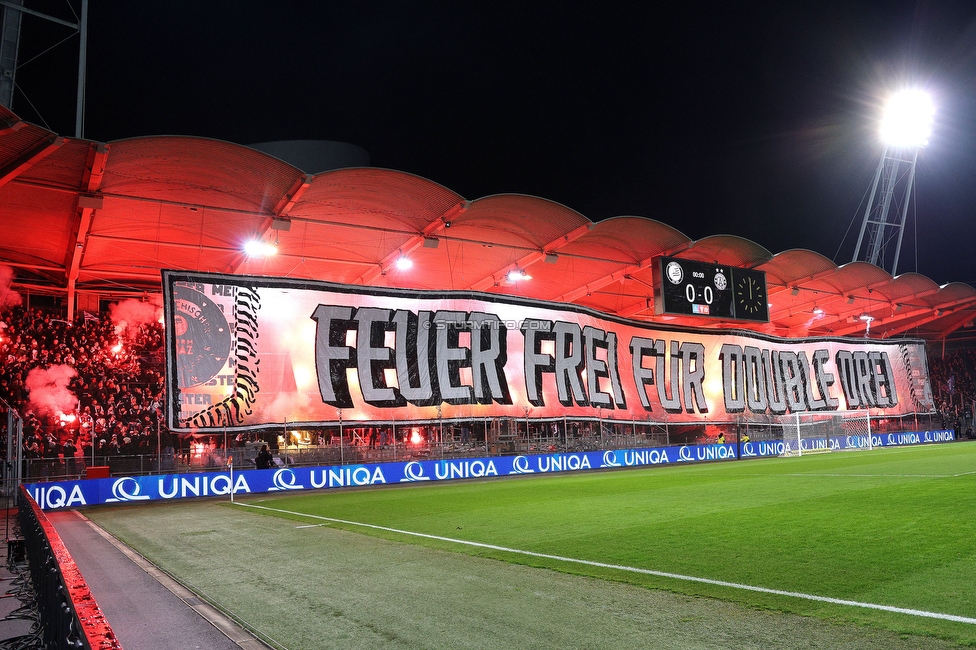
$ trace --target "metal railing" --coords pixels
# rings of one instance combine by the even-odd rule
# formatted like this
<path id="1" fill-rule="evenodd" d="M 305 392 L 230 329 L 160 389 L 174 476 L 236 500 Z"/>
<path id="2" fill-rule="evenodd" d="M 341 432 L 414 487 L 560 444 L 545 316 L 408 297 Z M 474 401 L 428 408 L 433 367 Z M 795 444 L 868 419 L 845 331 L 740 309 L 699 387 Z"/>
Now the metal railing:
<path id="1" fill-rule="evenodd" d="M 334 432 L 325 444 L 303 443 L 302 438 L 316 439 L 318 431 L 298 431 L 298 439 L 271 449 L 282 466 L 342 465 L 436 459 L 455 459 L 540 453 L 570 453 L 601 450 L 636 449 L 715 442 L 721 433 L 728 444 L 746 437 L 755 441 L 783 440 L 784 423 L 780 417 L 754 417 L 729 423 L 689 423 L 610 420 L 568 420 L 538 421 L 513 418 L 471 422 L 467 428 L 458 422 L 418 426 L 399 426 L 395 432 L 371 436 L 362 429 L 345 428 L 341 437 Z M 164 448 L 161 454 L 105 455 L 51 459 L 25 459 L 22 464 L 23 481 L 32 482 L 82 479 L 87 477 L 89 467 L 107 467 L 111 476 L 133 476 L 166 473 L 176 474 L 225 469 L 230 458 L 236 470 L 254 469 L 254 459 L 263 440 L 239 446 L 226 447 L 196 443 L 189 448 L 178 449 Z M 914 414 L 905 416 L 871 416 L 871 430 L 877 434 L 950 428 L 938 414 Z"/>
<path id="2" fill-rule="evenodd" d="M 19 488 L 18 517 L 26 549 L 26 553 L 42 627 L 43 647 L 60 650 L 122 649 L 121 645 L 97 604 L 81 574 L 55 529 L 25 489 Z"/>

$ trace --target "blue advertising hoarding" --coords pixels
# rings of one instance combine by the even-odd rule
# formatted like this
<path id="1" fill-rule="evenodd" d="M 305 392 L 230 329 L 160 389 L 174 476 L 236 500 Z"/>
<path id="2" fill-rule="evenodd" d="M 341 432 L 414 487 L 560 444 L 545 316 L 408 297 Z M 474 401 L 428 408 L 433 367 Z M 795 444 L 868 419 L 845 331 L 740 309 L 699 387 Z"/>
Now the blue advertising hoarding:
<path id="1" fill-rule="evenodd" d="M 666 465 L 712 461 L 733 460 L 739 457 L 738 445 L 731 443 L 568 453 L 539 454 L 442 460 L 415 460 L 404 462 L 312 467 L 306 466 L 261 470 L 227 471 L 108 478 L 25 484 L 26 488 L 42 509 L 48 510 L 106 504 L 135 503 L 190 498 L 266 493 L 506 476 L 540 474 L 598 469 Z M 874 434 L 870 442 L 874 448 L 946 442 L 956 439 L 952 430 Z M 866 435 L 803 441 L 805 451 L 825 449 L 838 450 L 867 447 Z M 741 458 L 779 456 L 784 450 L 782 441 L 758 441 L 741 443 Z"/>

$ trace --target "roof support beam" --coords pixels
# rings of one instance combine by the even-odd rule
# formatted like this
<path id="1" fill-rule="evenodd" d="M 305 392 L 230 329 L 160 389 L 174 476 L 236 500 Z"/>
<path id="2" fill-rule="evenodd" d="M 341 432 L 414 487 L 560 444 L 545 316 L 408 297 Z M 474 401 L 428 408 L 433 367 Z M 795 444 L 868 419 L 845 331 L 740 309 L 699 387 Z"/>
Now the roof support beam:
<path id="1" fill-rule="evenodd" d="M 14 179 L 26 170 L 58 149 L 68 139 L 51 135 L 45 137 L 19 156 L 13 159 L 0 169 L 0 187 Z"/>
<path id="2" fill-rule="evenodd" d="M 960 308 L 965 309 L 974 303 L 974 299 L 970 297 L 949 302 L 934 306 L 928 309 L 915 314 L 916 318 L 910 319 L 906 322 L 892 329 L 886 329 L 885 334 L 889 337 L 896 336 L 930 323 L 937 321 L 943 317 L 938 314 L 939 310 L 950 310 L 955 311 Z"/>
<path id="3" fill-rule="evenodd" d="M 380 276 L 384 275 L 393 264 L 402 256 L 407 256 L 414 251 L 422 247 L 427 239 L 432 237 L 446 228 L 451 221 L 467 210 L 469 203 L 465 201 L 461 201 L 450 208 L 441 215 L 427 224 L 420 233 L 414 233 L 395 250 L 390 251 L 376 264 L 357 278 L 353 283 L 367 285 Z"/>
<path id="4" fill-rule="evenodd" d="M 63 273 L 64 269 L 63 267 L 57 266 L 11 261 L 0 259 L 0 261 L 3 265 L 15 268 L 23 268 L 34 271 L 43 271 Z"/>
<path id="5" fill-rule="evenodd" d="M 27 126 L 27 124 L 21 120 L 0 120 L 0 135 L 4 135 L 8 133 L 15 132 Z"/>
<path id="6" fill-rule="evenodd" d="M 953 312 L 959 317 L 952 319 L 951 323 L 938 333 L 934 338 L 937 339 L 944 339 L 954 332 L 972 322 L 976 316 L 976 305 Z"/>
<path id="7" fill-rule="evenodd" d="M 278 204 L 272 209 L 272 214 L 281 217 L 286 217 L 294 205 L 299 201 L 310 186 L 313 180 L 313 176 L 307 174 L 293 182 L 292 186 L 280 200 Z"/>
<path id="8" fill-rule="evenodd" d="M 539 251 L 531 251 L 514 262 L 507 265 L 494 273 L 471 284 L 467 288 L 468 290 L 483 291 L 498 284 L 505 279 L 508 273 L 517 269 L 524 269 L 546 258 L 547 254 L 558 252 L 560 247 L 578 239 L 591 230 L 594 224 L 588 223 L 582 225 L 546 244 Z"/>
<path id="9" fill-rule="evenodd" d="M 870 295 L 874 289 L 888 285 L 891 280 L 882 280 L 863 287 L 857 287 L 857 291 L 867 291 L 869 297 L 855 296 L 851 293 L 835 289 L 807 289 L 807 291 L 815 292 L 821 297 L 795 304 L 789 307 L 786 312 L 787 317 L 806 312 L 816 307 L 821 308 L 825 305 L 831 304 L 842 299 L 873 301 L 880 305 L 889 303 L 887 299 L 873 299 Z M 854 309 L 838 313 L 838 317 L 846 317 L 849 312 L 861 313 L 866 309 L 861 305 Z"/>
<path id="10" fill-rule="evenodd" d="M 903 305 L 904 312 L 898 312 L 884 319 L 885 326 L 890 326 L 896 323 L 908 320 L 917 320 L 928 316 L 937 310 L 950 308 L 961 301 L 950 301 L 950 302 L 932 306 L 928 304 L 920 304 L 910 305 L 903 303 L 895 303 Z M 854 324 L 834 330 L 834 334 L 844 335 L 858 331 L 863 325 Z M 912 296 L 912 298 L 920 298 L 937 293 L 940 289 L 933 289 Z M 871 313 L 864 310 L 854 310 L 843 314 L 844 318 L 862 313 Z M 886 306 L 892 306 L 889 302 Z"/>
<path id="11" fill-rule="evenodd" d="M 796 288 L 803 290 L 810 290 L 817 291 L 814 289 L 809 289 L 803 285 L 837 273 L 838 268 L 829 269 L 813 274 L 794 279 L 783 284 L 771 285 L 767 284 L 767 298 L 786 290 Z"/>
<path id="12" fill-rule="evenodd" d="M 100 187 L 108 156 L 109 146 L 101 143 L 92 143 L 89 154 L 89 160 L 86 169 L 84 182 L 88 193 L 79 196 L 77 205 L 80 216 L 76 230 L 68 245 L 65 262 L 67 281 L 67 320 L 73 323 L 75 307 L 75 284 L 78 277 L 88 235 L 95 211 L 103 206 L 103 198 L 95 194 Z"/>
<path id="13" fill-rule="evenodd" d="M 254 239 L 261 239 L 271 229 L 277 218 L 286 218 L 288 212 L 300 199 L 311 184 L 314 176 L 306 174 L 297 179 L 290 188 L 279 200 L 269 215 L 264 217 L 254 234 Z M 227 273 L 237 273 L 241 266 L 246 260 L 247 256 L 243 251 L 239 251 L 226 268 Z"/>
<path id="14" fill-rule="evenodd" d="M 219 253 L 237 253 L 236 248 L 168 241 L 155 243 L 162 247 L 197 250 Z M 305 254 L 296 254 L 278 253 L 278 257 L 312 261 L 364 266 L 371 266 L 375 263 L 356 260 L 349 260 L 332 257 L 328 258 L 316 257 Z M 88 239 L 103 239 L 111 242 L 130 243 L 145 246 L 154 245 L 144 240 L 96 234 L 89 234 Z"/>
<path id="15" fill-rule="evenodd" d="M 573 302 L 578 298 L 594 292 L 604 287 L 650 266 L 656 258 L 664 256 L 669 257 L 693 247 L 694 242 L 686 242 L 670 249 L 662 251 L 635 264 L 631 264 L 598 279 L 552 299 L 557 302 Z"/>

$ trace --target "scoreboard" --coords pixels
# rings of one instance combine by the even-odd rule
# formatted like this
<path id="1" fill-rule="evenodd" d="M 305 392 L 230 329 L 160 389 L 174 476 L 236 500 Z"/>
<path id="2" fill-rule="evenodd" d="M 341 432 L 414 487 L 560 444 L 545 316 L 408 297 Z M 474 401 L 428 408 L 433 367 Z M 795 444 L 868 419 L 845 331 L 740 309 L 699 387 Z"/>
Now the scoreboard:
<path id="1" fill-rule="evenodd" d="M 670 314 L 765 322 L 769 320 L 765 273 L 761 271 L 678 258 L 660 257 L 660 266 L 655 269 L 655 311 L 659 314 Z"/>

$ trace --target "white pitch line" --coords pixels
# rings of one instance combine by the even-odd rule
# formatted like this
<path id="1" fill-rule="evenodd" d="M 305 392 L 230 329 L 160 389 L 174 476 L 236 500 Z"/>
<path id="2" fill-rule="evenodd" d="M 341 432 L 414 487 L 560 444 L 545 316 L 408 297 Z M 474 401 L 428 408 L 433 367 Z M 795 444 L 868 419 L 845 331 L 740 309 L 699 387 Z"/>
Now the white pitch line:
<path id="1" fill-rule="evenodd" d="M 339 523 L 423 538 L 546 559 L 629 572 L 769 594 L 827 603 L 882 611 L 976 625 L 976 618 L 870 603 L 768 588 L 725 581 L 593 561 L 541 553 L 477 542 L 397 529 L 383 526 L 291 511 L 246 503 L 234 502 L 236 505 Z"/>
<path id="2" fill-rule="evenodd" d="M 304 525 L 294 527 L 297 529 L 304 529 L 309 528 L 320 527 L 330 525 L 327 523 L 320 523 L 322 524 L 318 524 Z"/>
<path id="3" fill-rule="evenodd" d="M 801 473 L 799 474 L 792 474 L 788 476 L 801 477 L 845 477 L 884 478 L 950 478 L 958 475 L 940 474 L 855 474 L 833 473 Z"/>
<path id="4" fill-rule="evenodd" d="M 765 477 L 776 476 L 799 477 L 829 477 L 850 478 L 854 477 L 865 478 L 948 478 L 957 477 L 969 474 L 976 474 L 976 471 L 959 474 L 856 474 L 834 473 L 813 473 L 815 472 L 782 474 L 775 475 L 754 473 L 746 474 L 739 474 L 742 476 L 757 476 Z"/>

